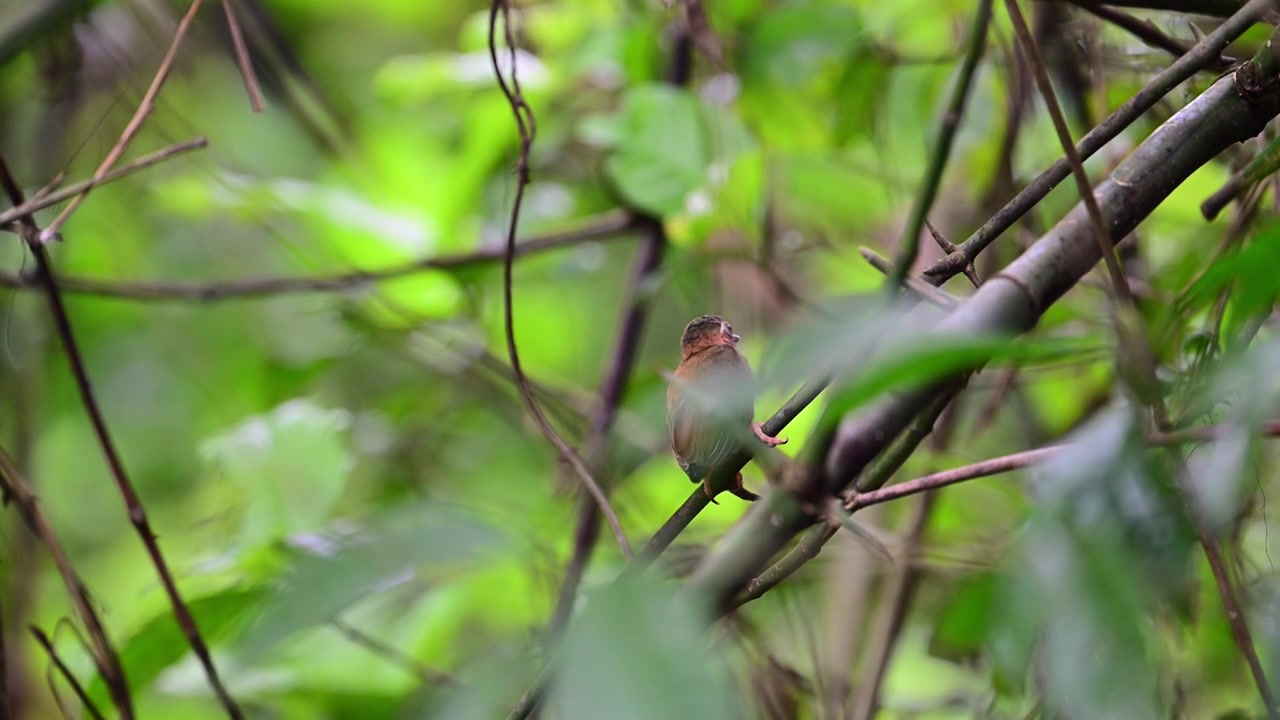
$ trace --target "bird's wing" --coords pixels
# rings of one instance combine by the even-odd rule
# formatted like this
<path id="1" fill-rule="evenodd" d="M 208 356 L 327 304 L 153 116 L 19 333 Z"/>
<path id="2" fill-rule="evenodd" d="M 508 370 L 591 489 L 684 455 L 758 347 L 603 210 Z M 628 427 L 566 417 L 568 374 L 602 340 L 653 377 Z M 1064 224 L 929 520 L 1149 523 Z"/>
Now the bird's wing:
<path id="1" fill-rule="evenodd" d="M 743 432 L 751 423 L 753 403 L 750 368 L 734 348 L 727 347 L 723 350 L 713 349 L 716 354 L 691 369 L 676 373 L 677 382 L 669 386 L 667 396 L 667 417 L 672 450 L 684 470 L 694 479 L 699 479 L 712 468 L 726 460 L 739 447 L 736 435 Z"/>

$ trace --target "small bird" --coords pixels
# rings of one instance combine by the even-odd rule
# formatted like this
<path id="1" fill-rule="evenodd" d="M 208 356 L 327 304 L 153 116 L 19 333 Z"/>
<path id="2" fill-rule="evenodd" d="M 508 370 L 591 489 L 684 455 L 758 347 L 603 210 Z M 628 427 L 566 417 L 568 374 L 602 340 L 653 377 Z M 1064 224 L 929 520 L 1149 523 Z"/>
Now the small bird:
<path id="1" fill-rule="evenodd" d="M 718 465 L 726 461 L 740 446 L 739 437 L 748 427 L 762 443 L 772 448 L 787 441 L 768 436 L 754 419 L 754 392 L 752 372 L 747 360 L 736 348 L 740 338 L 723 318 L 711 314 L 694 318 L 686 327 L 681 338 L 681 361 L 667 390 L 667 419 L 672 450 L 679 464 L 693 482 L 701 482 L 708 496 L 716 503 L 709 481 Z M 736 478 L 736 488 L 742 489 L 742 475 L 739 471 Z"/>

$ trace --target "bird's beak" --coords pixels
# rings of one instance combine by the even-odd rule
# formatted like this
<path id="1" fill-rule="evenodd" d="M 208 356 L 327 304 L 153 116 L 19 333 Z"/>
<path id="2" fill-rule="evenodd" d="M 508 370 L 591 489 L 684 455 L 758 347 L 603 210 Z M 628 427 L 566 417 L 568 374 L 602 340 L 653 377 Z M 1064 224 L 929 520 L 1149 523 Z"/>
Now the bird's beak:
<path id="1" fill-rule="evenodd" d="M 736 334 L 731 334 L 730 336 L 735 344 L 739 342 L 740 340 L 740 336 Z"/>

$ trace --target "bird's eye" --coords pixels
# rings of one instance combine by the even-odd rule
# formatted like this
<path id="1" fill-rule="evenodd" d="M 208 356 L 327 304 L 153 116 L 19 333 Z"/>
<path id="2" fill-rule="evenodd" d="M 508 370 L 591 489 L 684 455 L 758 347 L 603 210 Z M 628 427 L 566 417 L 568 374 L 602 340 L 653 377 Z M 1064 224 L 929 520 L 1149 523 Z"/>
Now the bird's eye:
<path id="1" fill-rule="evenodd" d="M 726 332 L 732 335 L 733 331 L 733 330 L 732 326 L 726 323 L 724 327 Z"/>

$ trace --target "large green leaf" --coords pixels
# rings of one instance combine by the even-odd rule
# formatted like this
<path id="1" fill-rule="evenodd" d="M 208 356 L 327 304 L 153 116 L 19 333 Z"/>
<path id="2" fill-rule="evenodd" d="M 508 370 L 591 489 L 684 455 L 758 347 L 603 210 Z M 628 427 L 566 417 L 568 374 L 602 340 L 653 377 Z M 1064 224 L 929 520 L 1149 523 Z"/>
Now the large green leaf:
<path id="1" fill-rule="evenodd" d="M 165 605 L 161 611 L 146 623 L 117 649 L 131 690 L 136 694 L 146 689 L 157 676 L 190 652 L 190 646 L 178 625 L 169 606 Z M 253 611 L 258 609 L 266 594 L 262 588 L 232 588 L 199 598 L 187 598 L 188 607 L 205 641 L 212 645 L 235 639 L 246 625 Z M 88 692 L 100 707 L 109 706 L 109 695 L 101 676 L 95 676 L 88 686 Z"/>
<path id="2" fill-rule="evenodd" d="M 557 716 L 569 720 L 609 717 L 613 720 L 647 720 L 651 718 L 702 720 L 744 717 L 726 684 L 724 656 L 712 645 L 701 612 L 642 578 L 622 580 L 593 595 L 588 607 L 576 618 L 555 660 L 556 679 L 547 702 Z"/>
<path id="3" fill-rule="evenodd" d="M 333 538 L 318 537 L 296 538 L 294 544 L 307 549 L 296 558 L 267 602 L 263 611 L 240 647 L 249 656 L 258 655 L 297 631 L 334 619 L 339 613 L 366 596 L 415 579 L 431 583 L 489 558 L 509 545 L 504 531 L 459 509 L 426 505 L 387 513 L 355 531 Z"/>
<path id="4" fill-rule="evenodd" d="M 201 452 L 212 472 L 239 485 L 246 500 L 240 539 L 245 546 L 262 545 L 298 532 L 314 530 L 328 520 L 345 488 L 347 474 L 353 461 L 348 449 L 346 434 L 350 422 L 347 411 L 320 408 L 308 400 L 295 400 L 283 404 L 266 414 L 249 419 L 206 442 Z"/>
<path id="5" fill-rule="evenodd" d="M 659 216 L 673 215 L 684 208 L 687 197 L 704 183 L 710 155 L 704 137 L 704 120 L 696 99 L 685 90 L 654 84 L 632 87 L 624 96 L 621 109 L 622 143 L 608 159 L 606 167 L 609 177 L 626 199 L 635 206 Z"/>

